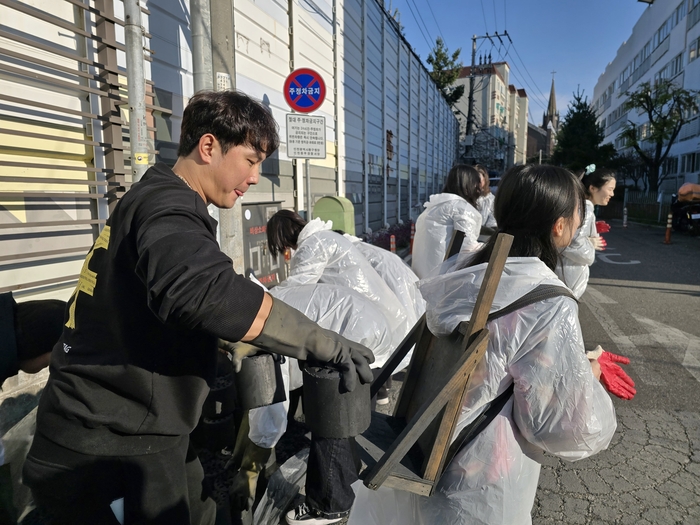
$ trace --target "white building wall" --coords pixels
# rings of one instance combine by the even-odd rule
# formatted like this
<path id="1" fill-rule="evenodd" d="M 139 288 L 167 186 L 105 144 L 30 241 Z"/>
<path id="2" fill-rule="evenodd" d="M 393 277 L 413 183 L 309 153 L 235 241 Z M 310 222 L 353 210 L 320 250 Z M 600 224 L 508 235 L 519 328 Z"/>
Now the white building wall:
<path id="1" fill-rule="evenodd" d="M 657 75 L 664 74 L 687 89 L 697 89 L 700 85 L 700 60 L 693 58 L 690 52 L 692 44 L 700 38 L 700 2 L 696 0 L 656 0 L 644 12 L 636 23 L 630 36 L 619 48 L 615 57 L 606 67 L 595 86 L 592 103 L 605 130 L 604 142 L 614 144 L 618 151 L 624 150 L 624 144 L 620 136 L 621 129 L 628 120 L 642 126 L 646 119 L 635 111 L 625 112 L 622 107 L 625 100 L 624 92 L 636 90 L 642 82 L 653 82 Z M 694 119 L 684 126 L 678 139 L 671 149 L 669 159 L 676 158 L 678 169 L 669 173 L 660 189 L 664 191 L 674 191 L 685 182 L 698 182 L 700 171 L 700 120 L 696 114 Z M 680 69 L 671 70 L 675 64 L 674 59 L 680 56 Z M 654 36 L 661 31 L 661 38 Z"/>

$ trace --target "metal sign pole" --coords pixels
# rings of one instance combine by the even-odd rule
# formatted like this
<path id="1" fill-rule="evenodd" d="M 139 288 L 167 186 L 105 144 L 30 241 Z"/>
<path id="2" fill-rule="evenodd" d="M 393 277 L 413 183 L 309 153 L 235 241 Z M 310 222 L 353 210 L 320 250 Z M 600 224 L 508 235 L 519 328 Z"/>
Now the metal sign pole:
<path id="1" fill-rule="evenodd" d="M 128 0 L 124 2 L 125 16 L 125 35 L 127 50 L 126 56 L 127 62 L 128 80 L 127 84 L 130 114 L 129 130 L 131 163 L 131 171 L 134 182 L 139 181 L 149 167 L 148 140 L 148 134 L 146 116 L 145 87 L 145 75 L 143 41 L 143 29 L 141 23 L 141 10 L 138 0 Z"/>
<path id="2" fill-rule="evenodd" d="M 307 199 L 307 215 L 306 220 L 309 221 L 312 219 L 312 203 L 311 192 L 310 169 L 310 161 L 307 157 L 305 160 L 305 184 Z"/>

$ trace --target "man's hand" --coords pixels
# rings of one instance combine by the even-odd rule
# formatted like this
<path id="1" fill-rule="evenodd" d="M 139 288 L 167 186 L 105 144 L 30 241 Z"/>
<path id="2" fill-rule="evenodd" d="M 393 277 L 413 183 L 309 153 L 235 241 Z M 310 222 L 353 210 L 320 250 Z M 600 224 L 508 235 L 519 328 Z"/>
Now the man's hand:
<path id="1" fill-rule="evenodd" d="M 219 338 L 218 345 L 219 350 L 227 354 L 232 362 L 236 373 L 240 372 L 242 364 L 242 360 L 247 357 L 256 353 L 259 349 L 256 347 L 247 343 L 239 342 L 233 343 Z"/>
<path id="2" fill-rule="evenodd" d="M 351 341 L 332 331 L 324 329 L 297 310 L 275 298 L 272 307 L 260 335 L 251 341 L 255 346 L 271 352 L 295 358 L 303 362 L 310 357 L 321 363 L 327 363 L 341 372 L 341 383 L 348 392 L 353 391 L 359 381 L 364 384 L 369 383 L 374 379 L 369 365 L 374 362 L 374 356 L 371 350 L 361 344 Z"/>

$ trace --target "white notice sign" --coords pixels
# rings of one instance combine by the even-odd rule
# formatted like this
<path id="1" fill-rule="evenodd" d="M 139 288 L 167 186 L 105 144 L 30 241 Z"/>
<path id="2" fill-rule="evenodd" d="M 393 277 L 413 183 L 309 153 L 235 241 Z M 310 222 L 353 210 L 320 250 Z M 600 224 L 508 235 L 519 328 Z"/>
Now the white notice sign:
<path id="1" fill-rule="evenodd" d="M 321 116 L 311 116 L 300 114 L 286 114 L 287 141 L 287 156 L 291 158 L 314 159 L 326 159 L 326 134 L 325 117 Z"/>

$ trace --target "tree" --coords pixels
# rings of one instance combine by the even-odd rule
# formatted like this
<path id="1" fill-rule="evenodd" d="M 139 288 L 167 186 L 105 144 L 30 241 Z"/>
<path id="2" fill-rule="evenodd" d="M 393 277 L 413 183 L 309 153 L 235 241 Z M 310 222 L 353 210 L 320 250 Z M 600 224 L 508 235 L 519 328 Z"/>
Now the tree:
<path id="1" fill-rule="evenodd" d="M 601 145 L 605 136 L 603 127 L 598 124 L 596 114 L 581 91 L 577 91 L 568 106 L 566 115 L 562 121 L 557 134 L 557 141 L 551 161 L 554 165 L 562 165 L 574 171 L 580 170 L 591 164 L 602 166 L 606 165 L 615 154 L 614 146 L 610 144 Z"/>
<path id="2" fill-rule="evenodd" d="M 647 119 L 640 125 L 633 122 L 627 122 L 620 136 L 626 139 L 627 146 L 632 147 L 647 167 L 648 182 L 652 191 L 657 191 L 665 178 L 659 171 L 678 135 L 682 127 L 689 119 L 692 114 L 698 111 L 697 98 L 699 91 L 686 89 L 676 86 L 672 81 L 664 79 L 652 85 L 648 82 L 642 83 L 636 91 L 628 91 L 624 94 L 628 97 L 625 106 L 628 111 L 636 110 Z"/>
<path id="3" fill-rule="evenodd" d="M 639 189 L 639 182 L 642 182 L 646 191 L 647 187 L 647 170 L 646 166 L 642 161 L 640 157 L 631 150 L 627 149 L 613 157 L 607 166 L 615 171 L 619 180 L 622 181 L 632 180 L 637 190 Z"/>
<path id="4" fill-rule="evenodd" d="M 451 107 L 454 107 L 457 102 L 464 94 L 464 85 L 454 86 L 454 84 L 459 77 L 460 72 L 463 66 L 459 59 L 461 48 L 450 54 L 442 39 L 439 36 L 436 40 L 435 48 L 431 51 L 427 59 L 427 63 L 432 66 L 431 77 L 442 92 L 444 98 Z"/>

